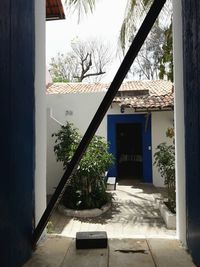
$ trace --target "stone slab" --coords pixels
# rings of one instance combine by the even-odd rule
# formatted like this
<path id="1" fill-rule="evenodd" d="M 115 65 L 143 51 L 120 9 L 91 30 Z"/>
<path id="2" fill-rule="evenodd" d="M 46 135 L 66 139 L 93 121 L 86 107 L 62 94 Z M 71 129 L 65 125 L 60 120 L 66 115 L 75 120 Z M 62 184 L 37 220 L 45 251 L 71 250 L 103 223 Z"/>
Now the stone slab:
<path id="1" fill-rule="evenodd" d="M 155 267 L 152 257 L 147 244 L 145 240 L 143 239 L 110 239 L 109 242 L 110 252 L 109 267 L 120 267 L 124 266 L 129 267 Z"/>
<path id="2" fill-rule="evenodd" d="M 194 265 L 190 256 L 187 252 L 180 244 L 177 240 L 161 239 L 148 239 L 147 241 L 149 245 L 151 252 L 157 267 L 193 267 L 196 265 Z"/>
<path id="3" fill-rule="evenodd" d="M 46 239 L 41 241 L 38 246 L 36 251 L 33 253 L 32 258 L 22 267 L 60 267 L 61 263 L 62 263 L 66 253 L 72 241 L 72 239 L 64 237 L 55 236 L 51 236 Z"/>
<path id="4" fill-rule="evenodd" d="M 107 267 L 108 259 L 108 248 L 106 249 L 94 249 L 80 250 L 82 249 L 77 250 L 75 245 L 75 241 L 74 240 L 71 244 L 69 249 L 61 265 L 61 267 Z"/>

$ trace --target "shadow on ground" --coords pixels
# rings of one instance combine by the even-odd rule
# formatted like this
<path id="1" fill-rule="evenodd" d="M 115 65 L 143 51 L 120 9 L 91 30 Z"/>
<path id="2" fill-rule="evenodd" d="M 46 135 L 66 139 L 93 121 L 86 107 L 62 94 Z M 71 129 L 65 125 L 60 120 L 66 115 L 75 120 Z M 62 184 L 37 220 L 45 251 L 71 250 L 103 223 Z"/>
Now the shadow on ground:
<path id="1" fill-rule="evenodd" d="M 162 190 L 160 190 L 149 184 L 134 183 L 128 183 L 126 180 L 125 184 L 117 184 L 117 190 L 112 191 L 113 197 L 113 202 L 110 210 L 98 217 L 86 218 L 67 217 L 56 210 L 52 216 L 51 220 L 53 227 L 53 233 L 60 234 L 66 236 L 74 237 L 77 231 L 94 231 L 103 230 L 107 231 L 108 235 L 115 238 L 120 238 L 121 236 L 138 235 L 142 235 L 147 236 L 153 234 L 160 235 L 175 235 L 175 231 L 167 229 L 158 209 L 156 208 L 154 197 L 164 195 Z"/>

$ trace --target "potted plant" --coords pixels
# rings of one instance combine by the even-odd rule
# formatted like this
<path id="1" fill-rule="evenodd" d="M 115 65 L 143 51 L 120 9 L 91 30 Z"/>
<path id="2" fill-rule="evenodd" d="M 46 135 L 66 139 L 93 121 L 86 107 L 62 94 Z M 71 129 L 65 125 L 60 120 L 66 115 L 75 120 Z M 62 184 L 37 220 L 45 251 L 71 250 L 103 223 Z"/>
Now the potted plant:
<path id="1" fill-rule="evenodd" d="M 164 219 L 167 225 L 169 220 L 169 225 L 172 225 L 168 228 L 174 228 L 175 226 L 175 217 L 172 215 L 176 213 L 176 191 L 175 170 L 175 150 L 174 141 L 173 139 L 173 144 L 167 145 L 165 142 L 158 145 L 156 149 L 157 150 L 155 154 L 154 155 L 154 165 L 156 165 L 161 175 L 164 179 L 164 184 L 166 185 L 167 189 L 167 199 L 164 203 L 170 211 L 173 214 L 165 215 L 164 214 Z M 173 128 L 169 128 L 166 133 L 167 137 L 174 138 L 174 133 Z M 162 216 L 165 212 L 166 211 L 161 211 Z M 166 210 L 165 206 L 163 210 Z M 160 206 L 163 207 L 163 205 Z"/>
<path id="2" fill-rule="evenodd" d="M 167 189 L 167 196 L 168 200 L 166 204 L 167 204 L 171 211 L 175 213 L 176 207 L 176 202 L 175 183 L 175 150 L 174 145 L 167 145 L 166 143 L 162 143 L 157 146 L 157 151 L 154 155 L 155 160 L 154 163 L 158 168 L 159 171 L 164 179 L 164 184 L 166 185 Z"/>
<path id="3" fill-rule="evenodd" d="M 110 167 L 113 163 L 113 158 L 112 154 L 108 153 L 108 146 L 106 142 L 103 137 L 98 136 L 94 136 L 92 140 L 73 175 L 71 176 L 65 192 L 62 198 L 62 204 L 66 207 L 71 209 L 80 210 L 87 209 L 100 208 L 108 202 L 110 202 L 112 197 L 111 194 L 106 192 L 106 186 L 105 181 L 102 176 Z M 62 126 L 58 133 L 53 134 L 56 138 L 55 142 L 54 151 L 58 161 L 63 161 L 63 168 L 66 169 L 81 139 L 81 136 L 76 128 L 71 123 L 67 122 L 66 126 Z"/>

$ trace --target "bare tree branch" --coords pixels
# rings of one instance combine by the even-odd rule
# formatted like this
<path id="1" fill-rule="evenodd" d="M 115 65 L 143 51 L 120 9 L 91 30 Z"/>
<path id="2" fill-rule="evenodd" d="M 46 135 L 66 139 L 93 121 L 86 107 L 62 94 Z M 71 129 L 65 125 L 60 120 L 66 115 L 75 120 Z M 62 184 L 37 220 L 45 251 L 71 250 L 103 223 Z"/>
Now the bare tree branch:
<path id="1" fill-rule="evenodd" d="M 98 76 L 100 81 L 101 76 L 106 73 L 105 67 L 111 62 L 111 53 L 109 52 L 109 48 L 99 41 L 95 40 L 91 40 L 86 42 L 77 41 L 77 40 L 72 43 L 72 51 L 64 56 L 65 55 L 60 56 L 60 54 L 57 55 L 57 58 L 54 58 L 50 65 L 51 65 L 50 73 L 51 73 L 53 80 L 59 81 L 81 82 L 85 79 L 88 79 L 89 77 L 93 77 L 93 79 Z M 59 68 L 59 73 L 58 71 Z"/>

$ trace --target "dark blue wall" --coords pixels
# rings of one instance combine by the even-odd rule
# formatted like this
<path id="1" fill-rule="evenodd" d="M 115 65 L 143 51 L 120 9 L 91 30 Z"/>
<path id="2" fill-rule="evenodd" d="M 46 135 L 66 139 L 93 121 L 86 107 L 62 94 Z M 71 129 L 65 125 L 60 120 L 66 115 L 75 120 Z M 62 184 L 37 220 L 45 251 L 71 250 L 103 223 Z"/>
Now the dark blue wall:
<path id="1" fill-rule="evenodd" d="M 0 134 L 0 161 L 1 165 L 0 172 L 0 267 L 19 267 L 28 258 L 31 252 L 31 242 L 33 211 L 33 188 L 34 166 L 34 73 L 34 1 L 30 0 L 0 0 L 0 89 L 1 87 L 0 122 L 1 127 Z"/>
<path id="2" fill-rule="evenodd" d="M 184 83 L 185 105 L 185 122 L 186 144 L 186 193 L 187 197 L 186 201 L 187 215 L 187 241 L 188 247 L 196 264 L 200 267 L 200 1 L 198 0 L 186 1 L 188 0 L 182 0 L 183 6 L 183 35 L 184 57 L 184 61 L 183 65 L 184 71 Z"/>
<path id="3" fill-rule="evenodd" d="M 115 159 L 117 157 L 117 153 L 116 148 L 117 150 L 116 141 L 116 127 L 117 123 L 141 123 L 142 127 L 142 133 L 143 155 L 143 172 L 144 182 L 148 183 L 152 183 L 152 151 L 148 149 L 151 147 L 151 115 L 133 114 L 135 115 L 129 114 L 127 115 L 125 114 L 121 115 L 108 115 L 107 120 L 107 138 L 110 145 L 109 151 L 115 156 Z M 115 163 L 112 168 L 109 171 L 109 176 L 117 176 L 117 167 Z M 146 125 L 147 120 L 147 116 L 149 116 L 148 119 L 148 125 Z"/>

